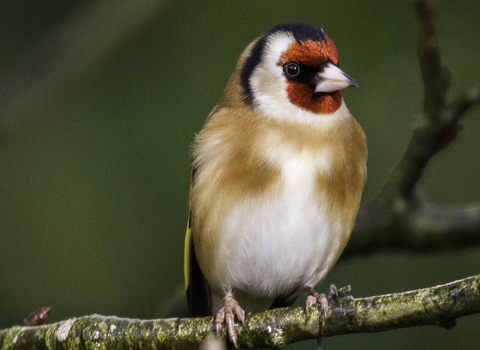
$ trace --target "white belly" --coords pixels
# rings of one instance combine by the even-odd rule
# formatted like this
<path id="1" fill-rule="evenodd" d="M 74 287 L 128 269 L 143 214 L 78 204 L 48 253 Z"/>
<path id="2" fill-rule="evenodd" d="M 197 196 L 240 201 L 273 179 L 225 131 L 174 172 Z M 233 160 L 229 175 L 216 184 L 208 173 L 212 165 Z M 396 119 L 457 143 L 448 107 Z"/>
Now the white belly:
<path id="1" fill-rule="evenodd" d="M 217 261 L 226 264 L 226 273 L 222 283 L 225 290 L 237 290 L 255 298 L 273 299 L 278 296 L 284 296 L 307 285 L 313 286 L 321 280 L 328 271 L 328 266 L 321 268 L 331 256 L 331 248 L 340 246 L 339 242 L 333 242 L 343 225 L 337 222 L 332 226 L 327 219 L 325 214 L 328 203 L 326 196 L 321 202 L 318 198 L 319 193 L 316 187 L 316 177 L 319 171 L 328 172 L 330 163 L 328 151 L 311 158 L 308 154 L 290 154 L 282 152 L 282 178 L 271 191 L 255 198 L 247 198 L 243 203 L 238 203 L 224 219 L 221 228 L 221 242 Z M 230 256 L 225 255 L 228 251 L 232 252 Z"/>

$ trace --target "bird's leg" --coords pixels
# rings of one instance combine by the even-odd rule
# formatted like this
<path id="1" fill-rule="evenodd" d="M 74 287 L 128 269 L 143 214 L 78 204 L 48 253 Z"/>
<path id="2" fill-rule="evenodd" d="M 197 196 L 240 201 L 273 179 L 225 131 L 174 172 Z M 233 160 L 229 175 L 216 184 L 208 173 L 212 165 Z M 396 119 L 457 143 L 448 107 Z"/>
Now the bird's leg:
<path id="1" fill-rule="evenodd" d="M 313 288 L 309 286 L 305 286 L 305 289 L 309 295 L 307 296 L 306 305 L 306 309 L 307 317 L 310 308 L 316 304 L 320 305 L 323 316 L 323 320 L 325 320 L 329 308 L 328 303 L 329 300 L 338 299 L 338 292 L 337 287 L 332 283 L 329 288 L 329 292 L 327 297 L 324 293 L 317 293 Z M 317 339 L 318 350 L 322 350 L 321 343 L 321 339 L 320 335 Z"/>
<path id="2" fill-rule="evenodd" d="M 307 296 L 306 305 L 306 312 L 308 316 L 309 309 L 314 305 L 319 304 L 325 320 L 328 309 L 328 300 L 338 299 L 338 291 L 336 286 L 333 283 L 329 288 L 329 292 L 327 297 L 324 293 L 317 293 L 313 288 L 309 286 L 305 286 L 305 289 L 309 295 Z"/>
<path id="3" fill-rule="evenodd" d="M 235 314 L 239 320 L 243 324 L 245 324 L 245 311 L 241 308 L 237 302 L 234 297 L 234 293 L 233 292 L 226 295 L 224 306 L 217 312 L 214 323 L 217 334 L 219 334 L 220 329 L 222 328 L 222 324 L 224 320 L 226 324 L 229 338 L 237 349 L 237 335 L 234 328 L 234 320 Z"/>

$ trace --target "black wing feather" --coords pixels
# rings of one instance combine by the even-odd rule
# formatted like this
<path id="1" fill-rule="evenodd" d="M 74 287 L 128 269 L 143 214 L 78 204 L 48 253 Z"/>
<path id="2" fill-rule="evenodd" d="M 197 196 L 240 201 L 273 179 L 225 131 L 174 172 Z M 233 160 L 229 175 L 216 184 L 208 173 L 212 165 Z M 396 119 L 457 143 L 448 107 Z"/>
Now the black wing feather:
<path id="1" fill-rule="evenodd" d="M 190 245 L 189 264 L 189 283 L 186 291 L 190 317 L 202 317 L 211 315 L 211 292 L 208 283 L 201 270 L 196 257 L 193 237 L 191 237 Z M 192 216 L 190 207 L 189 219 L 188 222 L 189 228 L 191 231 L 191 224 Z M 193 167 L 191 176 L 192 186 L 194 182 L 195 169 Z"/>

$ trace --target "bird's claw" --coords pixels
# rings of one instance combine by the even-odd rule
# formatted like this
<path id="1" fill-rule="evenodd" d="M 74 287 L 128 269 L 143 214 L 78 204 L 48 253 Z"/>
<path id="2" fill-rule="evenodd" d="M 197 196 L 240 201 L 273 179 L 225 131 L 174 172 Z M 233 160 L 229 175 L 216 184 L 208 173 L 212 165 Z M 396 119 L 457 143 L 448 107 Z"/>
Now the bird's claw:
<path id="1" fill-rule="evenodd" d="M 307 296 L 306 305 L 306 311 L 307 317 L 309 313 L 309 309 L 313 306 L 317 304 L 319 304 L 324 316 L 325 317 L 326 317 L 326 313 L 328 310 L 328 301 L 326 295 L 323 293 L 318 293 L 315 295 L 311 295 Z"/>
<path id="2" fill-rule="evenodd" d="M 312 287 L 305 287 L 305 289 L 309 295 L 307 296 L 306 305 L 306 311 L 307 317 L 310 308 L 316 304 L 320 305 L 320 308 L 324 319 L 326 318 L 329 307 L 328 303 L 330 300 L 334 300 L 338 299 L 338 291 L 336 286 L 333 283 L 329 288 L 328 296 L 323 293 L 319 293 L 315 291 Z"/>
<path id="3" fill-rule="evenodd" d="M 217 334 L 218 335 L 222 327 L 223 320 L 225 321 L 227 328 L 228 336 L 230 340 L 234 345 L 237 349 L 237 335 L 234 328 L 234 320 L 236 315 L 239 321 L 243 324 L 245 324 L 245 311 L 241 308 L 237 302 L 234 297 L 234 293 L 226 295 L 224 306 L 217 312 L 214 323 Z"/>
<path id="4" fill-rule="evenodd" d="M 331 284 L 329 288 L 329 292 L 327 297 L 328 299 L 329 300 L 337 300 L 339 296 L 337 287 L 333 284 Z"/>

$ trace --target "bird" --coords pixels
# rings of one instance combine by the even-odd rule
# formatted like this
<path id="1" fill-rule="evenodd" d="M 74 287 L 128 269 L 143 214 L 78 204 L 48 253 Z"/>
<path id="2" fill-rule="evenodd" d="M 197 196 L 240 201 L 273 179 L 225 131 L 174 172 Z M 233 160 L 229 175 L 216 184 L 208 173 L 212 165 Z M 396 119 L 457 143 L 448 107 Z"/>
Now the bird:
<path id="1" fill-rule="evenodd" d="M 364 132 L 343 101 L 340 90 L 359 85 L 338 67 L 339 60 L 337 48 L 321 27 L 304 23 L 279 24 L 249 44 L 241 55 L 217 104 L 207 117 L 203 127 L 195 137 L 191 153 L 190 209 L 185 240 L 185 284 L 191 317 L 214 316 L 214 328 L 218 333 L 225 322 L 229 340 L 236 346 L 235 319 L 245 324 L 245 314 L 291 305 L 300 293 L 307 291 L 306 310 L 318 303 L 325 314 L 328 309 L 328 299 L 338 296 L 334 284 L 330 288 L 328 297 L 315 291 L 314 287 L 321 282 L 337 261 L 352 232 L 366 179 L 367 146 Z"/>

